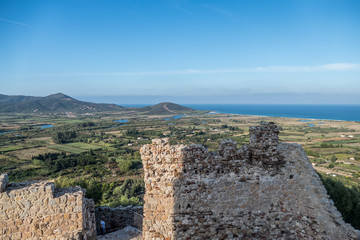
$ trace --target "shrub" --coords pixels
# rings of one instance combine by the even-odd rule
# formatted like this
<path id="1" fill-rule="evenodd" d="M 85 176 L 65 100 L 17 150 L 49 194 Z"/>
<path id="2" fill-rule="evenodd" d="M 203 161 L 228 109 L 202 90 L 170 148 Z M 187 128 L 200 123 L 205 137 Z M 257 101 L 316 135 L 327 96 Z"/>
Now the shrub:
<path id="1" fill-rule="evenodd" d="M 113 194 L 116 195 L 121 195 L 123 191 L 122 187 L 120 186 L 116 187 L 115 187 L 113 191 Z"/>
<path id="2" fill-rule="evenodd" d="M 132 170 L 138 169 L 142 167 L 142 163 L 141 159 L 133 159 L 130 157 L 126 159 L 120 158 L 116 159 L 117 164 L 118 162 L 118 166 L 119 168 L 121 173 L 126 173 Z"/>
<path id="3" fill-rule="evenodd" d="M 133 162 L 130 160 L 120 160 L 122 161 L 118 161 L 118 166 L 119 168 L 122 173 L 125 173 L 132 169 L 133 165 Z"/>
<path id="4" fill-rule="evenodd" d="M 114 201 L 109 203 L 108 206 L 112 208 L 118 207 L 121 206 L 127 206 L 131 205 L 133 206 L 137 206 L 142 204 L 138 198 L 136 197 L 127 198 L 127 196 L 121 196 L 120 199 L 118 199 Z"/>
<path id="5" fill-rule="evenodd" d="M 320 157 L 319 153 L 316 152 L 311 150 L 305 150 L 305 151 L 308 156 L 319 157 Z"/>
<path id="6" fill-rule="evenodd" d="M 33 159 L 33 161 L 32 161 L 34 165 L 42 166 L 43 165 L 43 161 L 37 159 Z"/>
<path id="7" fill-rule="evenodd" d="M 333 144 L 329 143 L 321 143 L 320 146 L 320 148 L 334 148 L 335 146 Z"/>
<path id="8" fill-rule="evenodd" d="M 124 181 L 122 185 L 114 188 L 113 193 L 115 195 L 126 195 L 127 197 L 131 197 L 135 196 L 140 195 L 144 192 L 144 184 L 143 180 L 136 180 L 128 179 Z"/>
<path id="9" fill-rule="evenodd" d="M 79 186 L 86 189 L 86 198 L 90 198 L 94 200 L 95 203 L 99 203 L 102 198 L 103 190 L 103 186 L 98 180 L 94 179 L 82 179 L 84 178 L 78 179 L 71 179 L 67 177 L 58 177 L 55 181 L 56 186 L 57 188 L 61 188 L 75 186 Z"/>
<path id="10" fill-rule="evenodd" d="M 332 163 L 331 162 L 328 166 L 328 168 L 334 168 L 334 164 Z"/>

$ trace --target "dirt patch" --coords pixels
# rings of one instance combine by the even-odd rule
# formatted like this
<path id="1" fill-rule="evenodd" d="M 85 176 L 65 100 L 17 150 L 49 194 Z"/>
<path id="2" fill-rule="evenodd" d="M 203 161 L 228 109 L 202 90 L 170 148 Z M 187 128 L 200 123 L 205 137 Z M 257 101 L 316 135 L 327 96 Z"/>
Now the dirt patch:
<path id="1" fill-rule="evenodd" d="M 316 170 L 322 173 L 329 174 L 333 174 L 340 175 L 346 177 L 352 177 L 352 174 L 344 172 L 340 170 L 331 169 L 323 167 L 314 166 L 315 170 Z"/>
<path id="2" fill-rule="evenodd" d="M 317 138 L 313 139 L 313 142 L 322 142 L 337 141 L 351 140 L 354 138 L 339 137 L 335 138 Z"/>
<path id="3" fill-rule="evenodd" d="M 38 141 L 39 141 L 43 142 L 47 144 L 54 144 L 52 138 L 50 137 L 40 137 L 38 138 L 32 138 L 24 140 L 27 142 Z"/>

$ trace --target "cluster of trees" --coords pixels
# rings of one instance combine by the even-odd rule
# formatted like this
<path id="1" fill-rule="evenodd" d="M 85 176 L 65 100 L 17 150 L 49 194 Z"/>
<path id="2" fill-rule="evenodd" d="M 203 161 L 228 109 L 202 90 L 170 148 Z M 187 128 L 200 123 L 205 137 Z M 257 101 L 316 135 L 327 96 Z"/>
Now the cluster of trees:
<path id="1" fill-rule="evenodd" d="M 100 203 L 102 199 L 104 192 L 110 192 L 113 187 L 114 187 L 114 183 L 109 184 L 107 183 L 102 183 L 100 180 L 93 178 L 88 179 L 82 178 L 77 179 L 65 177 L 57 177 L 59 178 L 55 179 L 55 183 L 56 187 L 61 188 L 79 186 L 85 189 L 86 189 L 86 198 L 89 198 L 93 199 L 96 204 Z"/>
<path id="2" fill-rule="evenodd" d="M 63 158 L 66 157 L 66 153 L 65 152 L 57 153 L 53 153 L 49 152 L 49 153 L 40 154 L 37 156 L 33 156 L 32 159 L 35 160 L 39 160 L 43 161 L 50 160 L 54 160 L 59 158 Z"/>
<path id="3" fill-rule="evenodd" d="M 125 195 L 129 197 L 130 196 L 135 196 L 140 195 L 144 193 L 144 184 L 143 180 L 135 179 L 136 180 L 128 179 L 126 180 L 125 180 L 121 186 L 115 187 L 113 191 L 114 195 Z"/>
<path id="4" fill-rule="evenodd" d="M 320 144 L 320 148 L 341 148 L 344 146 L 341 144 L 335 145 L 330 143 L 326 143 L 324 142 Z"/>
<path id="5" fill-rule="evenodd" d="M 142 168 L 142 163 L 141 159 L 137 158 L 127 157 L 128 158 L 121 157 L 116 159 L 117 165 L 119 169 L 121 174 L 132 172 L 130 173 L 134 173 L 133 169 L 134 170 Z"/>
<path id="6" fill-rule="evenodd" d="M 197 135 L 203 135 L 204 133 L 200 130 L 200 132 L 194 132 L 198 130 L 200 129 L 197 129 L 193 126 L 194 127 L 189 126 L 187 129 L 179 127 L 180 128 L 173 127 L 175 126 L 170 126 L 169 129 L 170 132 L 171 130 L 171 135 L 175 135 L 178 139 L 185 139 L 188 134 L 196 133 L 194 134 Z"/>
<path id="7" fill-rule="evenodd" d="M 320 144 L 320 148 L 334 148 L 335 146 L 334 145 L 329 143 L 324 143 L 324 142 Z"/>
<path id="8" fill-rule="evenodd" d="M 321 177 L 323 183 L 328 192 L 336 207 L 340 212 L 345 222 L 350 223 L 355 229 L 360 229 L 360 188 L 355 186 L 351 187 L 347 187 L 341 182 L 328 177 Z"/>
<path id="9" fill-rule="evenodd" d="M 142 205 L 143 201 L 142 200 L 142 195 L 144 194 L 145 188 L 143 180 L 136 180 L 128 179 L 124 181 L 122 185 L 115 187 L 113 191 L 113 195 L 115 196 L 115 200 L 114 200 L 107 204 L 111 207 L 125 206 L 130 205 L 136 206 L 137 205 Z"/>
<path id="10" fill-rule="evenodd" d="M 78 126 L 84 128 L 88 127 L 92 127 L 95 126 L 95 123 L 90 121 L 88 122 L 83 122 L 78 124 Z"/>
<path id="11" fill-rule="evenodd" d="M 231 131 L 239 131 L 239 128 L 237 127 L 231 126 L 227 126 L 229 125 L 225 124 L 221 126 L 221 129 L 227 129 Z"/>
<path id="12" fill-rule="evenodd" d="M 126 135 L 129 136 L 135 137 L 139 135 L 139 131 L 135 128 L 131 128 L 126 131 Z"/>
<path id="13" fill-rule="evenodd" d="M 306 149 L 305 151 L 308 156 L 319 157 L 320 157 L 320 154 L 312 150 Z"/>
<path id="14" fill-rule="evenodd" d="M 330 163 L 327 168 L 334 168 L 336 166 L 332 163 Z"/>
<path id="15" fill-rule="evenodd" d="M 147 137 L 164 137 L 161 131 L 148 130 L 139 132 L 136 128 L 130 128 L 125 131 L 126 136 L 135 137 L 140 137 L 138 136 Z"/>
<path id="16" fill-rule="evenodd" d="M 74 131 L 67 131 L 55 132 L 52 137 L 53 141 L 58 144 L 61 144 L 71 142 L 77 137 L 76 131 L 72 130 Z"/>
<path id="17" fill-rule="evenodd" d="M 111 207 L 125 206 L 130 205 L 134 205 L 134 206 L 143 204 L 143 196 L 145 189 L 143 180 L 134 180 L 128 179 L 123 182 L 117 183 L 113 182 L 109 183 L 102 182 L 100 178 L 80 178 L 58 177 L 55 181 L 56 187 L 61 188 L 68 187 L 79 186 L 86 189 L 86 197 L 94 200 L 95 204 L 102 205 L 108 205 Z"/>
<path id="18" fill-rule="evenodd" d="M 100 155 L 95 155 L 92 151 L 80 154 L 74 154 L 68 155 L 64 152 L 60 153 L 49 153 L 41 154 L 37 156 L 33 157 L 33 163 L 37 165 L 42 166 L 46 168 L 52 172 L 57 172 L 64 169 L 79 166 L 83 166 L 90 165 L 98 163 L 104 163 L 108 160 Z"/>
<path id="19" fill-rule="evenodd" d="M 334 155 L 333 154 L 330 160 L 332 162 L 336 162 L 337 161 L 337 157 Z"/>
<path id="20" fill-rule="evenodd" d="M 132 197 L 128 198 L 127 196 L 123 195 L 124 196 L 120 196 L 115 200 L 107 204 L 109 207 L 114 208 L 121 206 L 126 206 L 130 205 L 135 206 L 141 205 L 143 204 L 139 198 L 137 197 Z"/>

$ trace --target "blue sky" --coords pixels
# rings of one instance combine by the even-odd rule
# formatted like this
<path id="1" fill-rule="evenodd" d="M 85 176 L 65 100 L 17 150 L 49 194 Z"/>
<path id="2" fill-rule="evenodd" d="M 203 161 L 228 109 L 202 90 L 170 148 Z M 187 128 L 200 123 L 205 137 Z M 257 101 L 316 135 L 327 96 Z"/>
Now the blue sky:
<path id="1" fill-rule="evenodd" d="M 180 103 L 340 103 L 360 104 L 360 0 L 321 1 L 288 0 L 218 1 L 176 1 L 172 0 L 156 1 L 112 1 L 72 0 L 54 1 L 0 0 L 0 93 L 12 95 L 29 95 L 44 96 L 52 93 L 61 92 L 80 99 L 100 102 L 133 103 L 156 103 L 162 101 L 172 101 Z"/>

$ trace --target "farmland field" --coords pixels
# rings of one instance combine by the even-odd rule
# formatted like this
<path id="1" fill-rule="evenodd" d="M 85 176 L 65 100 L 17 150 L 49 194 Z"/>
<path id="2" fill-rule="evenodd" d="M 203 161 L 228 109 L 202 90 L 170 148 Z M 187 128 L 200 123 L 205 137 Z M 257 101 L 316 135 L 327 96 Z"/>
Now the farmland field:
<path id="1" fill-rule="evenodd" d="M 75 147 L 73 148 L 78 148 L 86 150 L 91 150 L 89 149 L 96 150 L 97 150 L 101 148 L 102 147 L 97 145 L 85 143 L 79 142 L 75 142 L 73 143 L 69 143 L 64 146 L 66 146 Z"/>
<path id="2" fill-rule="evenodd" d="M 48 145 L 47 148 L 48 148 L 60 151 L 76 154 L 82 153 L 86 151 L 87 150 L 75 147 L 65 144 L 56 144 L 52 145 Z"/>
<path id="3" fill-rule="evenodd" d="M 43 147 L 39 147 L 35 148 L 32 148 L 24 149 L 16 151 L 13 151 L 9 154 L 19 159 L 30 160 L 32 159 L 32 157 L 39 155 L 39 154 L 59 152 L 59 151 L 54 149 Z"/>

